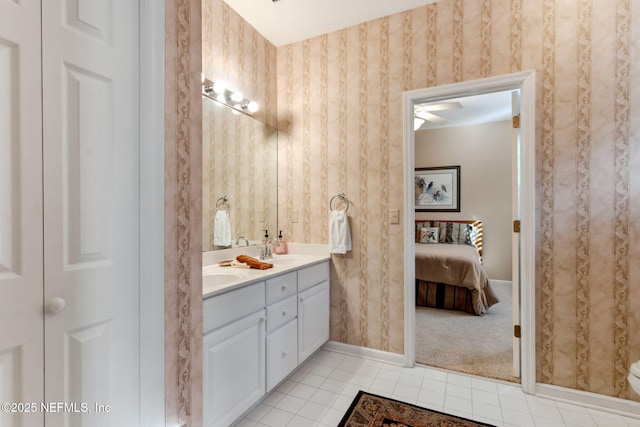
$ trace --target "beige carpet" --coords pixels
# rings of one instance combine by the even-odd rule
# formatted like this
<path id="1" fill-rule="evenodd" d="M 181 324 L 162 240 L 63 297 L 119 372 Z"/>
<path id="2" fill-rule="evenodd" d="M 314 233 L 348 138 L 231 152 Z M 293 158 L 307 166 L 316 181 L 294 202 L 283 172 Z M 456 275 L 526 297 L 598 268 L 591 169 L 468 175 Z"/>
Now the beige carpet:
<path id="1" fill-rule="evenodd" d="M 416 362 L 422 364 L 485 377 L 515 382 L 520 380 L 512 376 L 512 303 L 511 286 L 507 284 L 491 285 L 501 302 L 490 307 L 485 316 L 477 316 L 459 311 L 420 307 L 416 307 Z"/>

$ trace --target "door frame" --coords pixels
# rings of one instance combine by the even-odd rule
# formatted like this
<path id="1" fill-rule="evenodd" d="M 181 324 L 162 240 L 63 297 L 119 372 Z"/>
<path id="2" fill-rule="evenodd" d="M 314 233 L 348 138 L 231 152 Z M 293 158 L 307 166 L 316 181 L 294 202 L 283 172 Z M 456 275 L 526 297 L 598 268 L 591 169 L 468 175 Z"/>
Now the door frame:
<path id="1" fill-rule="evenodd" d="M 412 226 L 415 222 L 414 199 L 415 139 L 413 115 L 414 105 L 418 103 L 442 101 L 449 99 L 502 91 L 519 89 L 521 96 L 521 187 L 520 191 L 521 199 L 520 289 L 521 349 L 521 380 L 523 391 L 530 394 L 535 394 L 535 230 L 535 96 L 536 78 L 535 71 L 522 72 L 470 81 L 414 90 L 403 93 L 403 138 L 405 227 L 404 228 L 404 362 L 406 366 L 414 366 L 415 359 L 415 250 Z"/>
<path id="2" fill-rule="evenodd" d="M 140 426 L 149 427 L 165 425 L 165 378 L 164 261 L 164 75 L 165 3 L 152 0 L 140 0 L 140 130 L 140 262 L 140 392 Z"/>

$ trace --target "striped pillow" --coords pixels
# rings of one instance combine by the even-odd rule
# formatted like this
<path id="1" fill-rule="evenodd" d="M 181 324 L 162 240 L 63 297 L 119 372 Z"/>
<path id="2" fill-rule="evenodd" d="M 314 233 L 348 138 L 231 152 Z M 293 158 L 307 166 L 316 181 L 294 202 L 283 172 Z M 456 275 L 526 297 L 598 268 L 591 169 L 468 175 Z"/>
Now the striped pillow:
<path id="1" fill-rule="evenodd" d="M 471 245 L 471 242 L 469 232 L 469 225 L 464 223 L 440 222 L 439 225 L 440 232 L 439 233 L 439 239 L 440 243 L 459 244 L 467 244 Z"/>

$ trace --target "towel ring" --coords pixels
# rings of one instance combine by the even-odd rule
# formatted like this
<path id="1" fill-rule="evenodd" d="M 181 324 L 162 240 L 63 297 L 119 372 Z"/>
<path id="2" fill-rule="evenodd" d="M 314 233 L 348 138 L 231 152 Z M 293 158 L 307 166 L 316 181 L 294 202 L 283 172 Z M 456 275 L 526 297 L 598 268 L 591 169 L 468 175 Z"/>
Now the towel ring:
<path id="1" fill-rule="evenodd" d="M 334 196 L 330 199 L 329 207 L 331 211 L 334 211 L 332 205 L 335 199 L 338 198 L 343 200 L 347 203 L 347 207 L 345 208 L 345 212 L 348 211 L 348 210 L 350 206 L 350 202 L 343 192 L 340 193 Z"/>
<path id="2" fill-rule="evenodd" d="M 227 203 L 227 211 L 228 209 L 228 200 L 229 200 L 228 196 L 225 195 L 225 196 L 218 198 L 215 205 L 216 210 L 218 210 L 222 204 Z"/>

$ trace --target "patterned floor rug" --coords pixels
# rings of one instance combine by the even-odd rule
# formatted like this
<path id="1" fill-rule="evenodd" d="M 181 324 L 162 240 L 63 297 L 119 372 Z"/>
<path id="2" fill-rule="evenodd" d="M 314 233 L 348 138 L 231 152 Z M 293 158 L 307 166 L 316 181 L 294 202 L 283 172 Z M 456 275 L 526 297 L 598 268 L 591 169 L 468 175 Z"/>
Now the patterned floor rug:
<path id="1" fill-rule="evenodd" d="M 491 425 L 462 418 L 387 398 L 359 391 L 347 412 L 337 427 L 430 427 L 434 426 L 445 427 L 474 427 Z"/>

